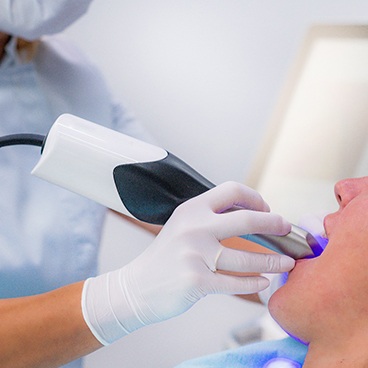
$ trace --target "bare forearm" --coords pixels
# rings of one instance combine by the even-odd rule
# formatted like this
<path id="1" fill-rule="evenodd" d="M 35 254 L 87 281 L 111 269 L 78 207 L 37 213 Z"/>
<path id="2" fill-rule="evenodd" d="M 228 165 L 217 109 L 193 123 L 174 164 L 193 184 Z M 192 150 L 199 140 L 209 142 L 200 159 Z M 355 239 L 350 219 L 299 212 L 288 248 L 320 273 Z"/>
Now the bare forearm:
<path id="1" fill-rule="evenodd" d="M 81 296 L 83 283 L 81 282 L 42 295 L 4 300 L 0 301 L 0 359 L 2 368 L 35 367 L 40 368 L 45 367 L 49 368 L 56 367 L 78 358 L 100 348 L 101 344 L 94 338 L 84 321 L 81 309 Z"/>

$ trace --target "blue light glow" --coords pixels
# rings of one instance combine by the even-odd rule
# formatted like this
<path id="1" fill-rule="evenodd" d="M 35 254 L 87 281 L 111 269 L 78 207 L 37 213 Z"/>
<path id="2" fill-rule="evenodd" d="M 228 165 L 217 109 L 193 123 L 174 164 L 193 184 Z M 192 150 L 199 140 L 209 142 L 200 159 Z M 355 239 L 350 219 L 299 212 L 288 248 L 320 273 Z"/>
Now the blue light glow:
<path id="1" fill-rule="evenodd" d="M 297 362 L 289 359 L 283 358 L 275 358 L 266 363 L 263 368 L 301 368 L 302 366 Z"/>
<path id="2" fill-rule="evenodd" d="M 316 235 L 314 236 L 317 241 L 319 244 L 323 249 L 323 251 L 326 247 L 328 243 L 328 239 L 320 235 Z"/>

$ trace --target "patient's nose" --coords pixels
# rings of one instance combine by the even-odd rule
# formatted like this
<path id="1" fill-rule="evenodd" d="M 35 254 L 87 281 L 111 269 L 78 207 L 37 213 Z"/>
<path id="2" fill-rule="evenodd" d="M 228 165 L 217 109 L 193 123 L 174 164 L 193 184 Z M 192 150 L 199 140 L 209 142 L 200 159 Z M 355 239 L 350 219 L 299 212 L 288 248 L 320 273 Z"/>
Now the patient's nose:
<path id="1" fill-rule="evenodd" d="M 357 178 L 359 179 L 345 179 L 338 182 L 335 186 L 335 195 L 340 207 L 344 208 L 347 204 L 361 192 L 361 179 Z"/>

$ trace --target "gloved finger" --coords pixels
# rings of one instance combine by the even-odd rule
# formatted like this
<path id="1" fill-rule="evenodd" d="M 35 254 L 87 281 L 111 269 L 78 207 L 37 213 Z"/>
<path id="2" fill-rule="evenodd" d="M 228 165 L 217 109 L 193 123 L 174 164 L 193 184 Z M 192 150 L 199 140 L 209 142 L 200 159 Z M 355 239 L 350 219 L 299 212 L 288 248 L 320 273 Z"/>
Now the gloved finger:
<path id="1" fill-rule="evenodd" d="M 218 270 L 236 272 L 246 272 L 269 273 L 278 273 L 287 272 L 294 268 L 295 264 L 295 260 L 285 255 L 277 254 L 266 254 L 244 251 L 223 247 L 223 248 L 217 259 L 215 267 Z"/>
<path id="2" fill-rule="evenodd" d="M 246 234 L 260 234 L 281 235 L 285 235 L 291 231 L 291 225 L 279 215 L 274 213 L 245 210 L 238 210 L 236 211 L 217 215 L 216 219 L 212 223 L 212 230 L 218 240 L 222 240 L 229 237 L 245 235 Z"/>
<path id="3" fill-rule="evenodd" d="M 222 251 L 223 253 L 224 248 L 220 242 L 216 242 L 216 245 L 209 246 L 203 247 L 201 252 L 201 256 L 209 270 L 213 271 L 214 273 L 217 269 L 218 260 L 221 255 Z"/>
<path id="4" fill-rule="evenodd" d="M 267 288 L 270 284 L 268 279 L 262 276 L 240 276 L 226 275 L 217 273 L 213 275 L 211 282 L 207 284 L 205 288 L 207 294 L 225 294 L 229 295 L 242 294 L 251 294 L 256 293 Z"/>
<path id="5" fill-rule="evenodd" d="M 270 298 L 271 298 L 272 294 L 282 286 L 284 285 L 287 279 L 287 274 L 285 273 L 281 273 L 283 274 L 269 274 L 264 276 L 267 277 L 270 282 L 270 286 L 267 288 L 261 291 L 258 295 L 261 302 L 263 304 L 267 306 Z"/>
<path id="6" fill-rule="evenodd" d="M 242 184 L 234 182 L 226 182 L 204 193 L 202 197 L 208 199 L 212 210 L 216 213 L 221 213 L 235 206 L 260 211 L 269 211 L 270 209 L 267 203 L 266 203 L 258 192 Z"/>

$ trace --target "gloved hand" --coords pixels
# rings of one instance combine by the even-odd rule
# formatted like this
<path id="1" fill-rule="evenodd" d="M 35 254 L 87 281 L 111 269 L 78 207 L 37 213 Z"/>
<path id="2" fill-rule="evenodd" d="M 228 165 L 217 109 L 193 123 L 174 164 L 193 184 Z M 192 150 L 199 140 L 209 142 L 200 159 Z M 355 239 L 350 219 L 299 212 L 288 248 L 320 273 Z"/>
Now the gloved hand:
<path id="1" fill-rule="evenodd" d="M 286 222 L 278 215 L 268 212 L 269 208 L 258 193 L 244 185 L 228 182 L 186 202 L 177 208 L 152 244 L 139 256 L 128 265 L 116 271 L 89 279 L 85 283 L 82 298 L 83 314 L 86 322 L 95 336 L 102 344 L 106 345 L 143 326 L 168 319 L 184 312 L 200 299 L 208 294 L 245 294 L 258 292 L 269 285 L 267 278 L 242 275 L 227 275 L 217 270 L 241 273 L 250 272 L 286 272 L 294 267 L 295 261 L 289 257 L 277 254 L 260 254 L 226 248 L 219 243 L 223 239 L 248 233 L 267 233 L 277 235 L 284 235 L 290 231 L 290 224 Z"/>

